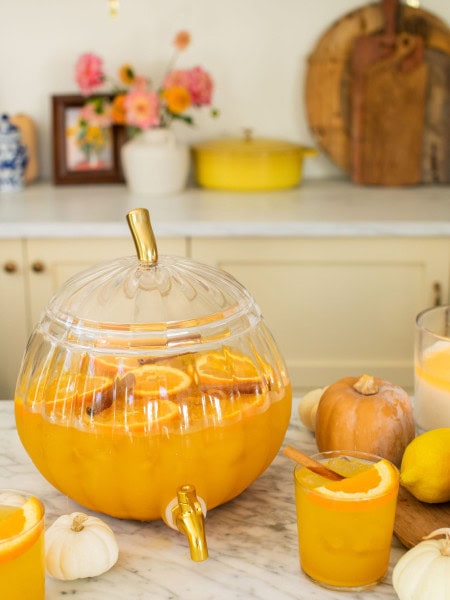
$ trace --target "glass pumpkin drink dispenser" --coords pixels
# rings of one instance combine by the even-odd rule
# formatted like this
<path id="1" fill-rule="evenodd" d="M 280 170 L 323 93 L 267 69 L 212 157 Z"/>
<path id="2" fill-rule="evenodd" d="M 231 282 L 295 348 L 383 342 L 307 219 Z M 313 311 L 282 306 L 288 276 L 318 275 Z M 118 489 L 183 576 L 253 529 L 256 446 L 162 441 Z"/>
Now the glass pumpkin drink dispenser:
<path id="1" fill-rule="evenodd" d="M 205 559 L 207 549 L 201 550 L 204 512 L 241 494 L 271 463 L 283 442 L 291 411 L 291 389 L 284 363 L 252 297 L 236 280 L 223 271 L 184 258 L 158 255 L 147 210 L 136 209 L 127 215 L 138 255 L 102 263 L 70 279 L 51 299 L 28 343 L 16 387 L 15 410 L 17 429 L 23 445 L 42 475 L 56 488 L 85 507 L 118 518 L 147 521 L 161 518 L 187 535 L 193 559 Z"/>

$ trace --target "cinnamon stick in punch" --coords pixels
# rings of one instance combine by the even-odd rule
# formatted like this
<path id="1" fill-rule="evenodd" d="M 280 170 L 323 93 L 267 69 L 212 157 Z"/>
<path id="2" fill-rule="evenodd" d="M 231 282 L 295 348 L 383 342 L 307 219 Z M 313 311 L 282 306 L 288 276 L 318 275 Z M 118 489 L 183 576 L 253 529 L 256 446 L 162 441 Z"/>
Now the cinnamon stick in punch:
<path id="1" fill-rule="evenodd" d="M 283 449 L 283 454 L 297 463 L 322 476 L 335 481 L 343 480 L 345 477 L 327 467 L 318 461 L 296 449 L 293 447 L 288 445 Z"/>

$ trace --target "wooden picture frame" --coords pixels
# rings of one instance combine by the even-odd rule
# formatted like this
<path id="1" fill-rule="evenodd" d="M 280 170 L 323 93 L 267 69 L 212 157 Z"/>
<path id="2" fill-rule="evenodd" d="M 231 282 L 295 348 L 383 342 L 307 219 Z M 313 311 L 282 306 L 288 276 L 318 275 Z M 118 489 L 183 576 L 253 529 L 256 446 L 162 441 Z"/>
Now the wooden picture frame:
<path id="1" fill-rule="evenodd" d="M 101 146 L 97 144 L 96 151 L 92 150 L 93 146 L 81 143 L 79 123 L 79 113 L 89 98 L 79 95 L 53 95 L 52 100 L 53 151 L 53 181 L 55 185 L 114 183 L 123 183 L 124 179 L 120 158 L 120 148 L 126 139 L 126 131 L 124 127 L 113 125 L 102 129 L 102 134 L 105 138 Z M 102 94 L 94 96 L 98 98 L 111 99 L 111 95 Z"/>

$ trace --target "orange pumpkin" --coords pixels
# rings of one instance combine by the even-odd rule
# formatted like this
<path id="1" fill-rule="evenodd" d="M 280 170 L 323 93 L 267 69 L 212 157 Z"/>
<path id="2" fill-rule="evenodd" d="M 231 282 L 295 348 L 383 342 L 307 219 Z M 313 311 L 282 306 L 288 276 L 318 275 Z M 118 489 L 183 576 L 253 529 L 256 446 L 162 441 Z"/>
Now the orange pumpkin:
<path id="1" fill-rule="evenodd" d="M 399 467 L 406 446 L 415 436 L 415 429 L 412 406 L 408 394 L 404 389 L 385 380 L 367 375 L 359 377 L 346 377 L 329 386 L 321 396 L 316 415 L 316 443 L 321 452 L 333 450 L 356 450 L 375 454 L 389 460 Z"/>

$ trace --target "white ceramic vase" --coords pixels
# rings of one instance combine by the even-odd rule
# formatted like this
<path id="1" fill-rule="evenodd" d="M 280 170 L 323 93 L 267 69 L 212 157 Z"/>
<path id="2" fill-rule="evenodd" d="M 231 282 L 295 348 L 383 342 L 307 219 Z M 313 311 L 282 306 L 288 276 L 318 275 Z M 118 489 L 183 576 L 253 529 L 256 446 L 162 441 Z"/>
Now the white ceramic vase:
<path id="1" fill-rule="evenodd" d="M 157 128 L 144 131 L 132 139 L 124 143 L 121 150 L 122 167 L 127 185 L 133 193 L 150 196 L 167 195 L 181 191 L 186 185 L 189 172 L 190 158 L 188 146 L 177 141 L 176 137 L 173 131 L 167 128 Z"/>

